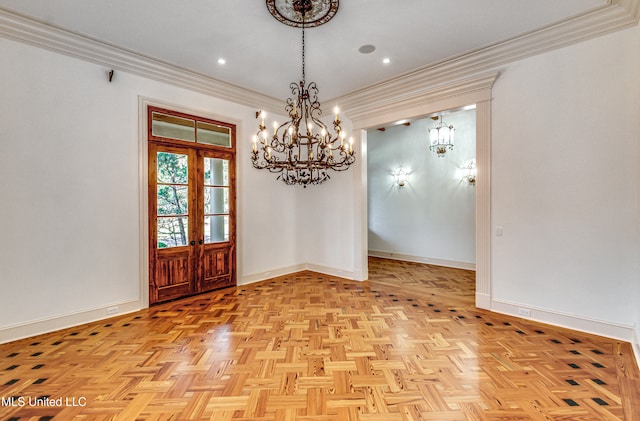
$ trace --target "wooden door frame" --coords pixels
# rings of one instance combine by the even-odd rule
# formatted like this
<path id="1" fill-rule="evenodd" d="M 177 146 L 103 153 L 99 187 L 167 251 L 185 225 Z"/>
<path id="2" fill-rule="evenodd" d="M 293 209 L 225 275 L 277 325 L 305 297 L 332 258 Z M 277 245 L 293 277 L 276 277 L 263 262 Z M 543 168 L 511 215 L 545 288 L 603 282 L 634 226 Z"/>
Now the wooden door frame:
<path id="1" fill-rule="evenodd" d="M 148 195 L 148 125 L 147 110 L 149 106 L 168 109 L 187 114 L 201 116 L 208 119 L 220 121 L 235 125 L 236 129 L 236 143 L 235 152 L 236 156 L 244 150 L 241 140 L 243 136 L 242 131 L 242 121 L 222 114 L 214 114 L 209 110 L 197 109 L 143 96 L 138 96 L 138 150 L 139 222 L 139 298 L 140 308 L 149 308 L 149 218 Z M 240 273 L 239 266 L 241 262 L 241 257 L 237 255 L 237 251 L 240 247 L 240 241 L 241 223 L 236 211 L 236 282 L 239 278 L 238 273 Z M 236 210 L 241 208 L 240 204 L 242 195 L 238 185 L 236 185 L 236 193 L 235 202 Z M 241 171 L 236 159 L 235 176 L 237 181 Z"/>
<path id="2" fill-rule="evenodd" d="M 149 284 L 149 303 L 155 304 L 237 284 L 235 265 L 235 220 L 235 162 L 236 128 L 234 124 L 207 118 L 200 115 L 184 113 L 164 107 L 147 106 L 147 140 L 153 150 L 164 150 L 175 153 L 184 153 L 188 155 L 189 214 L 189 238 L 186 242 L 187 250 L 158 250 L 157 243 L 152 242 L 157 225 L 157 215 L 151 216 L 157 200 L 157 193 L 152 195 L 149 191 L 149 278 L 155 281 Z M 229 162 L 229 206 L 228 217 L 229 238 L 215 247 L 205 242 L 204 231 L 204 164 L 207 156 Z M 167 116 L 173 116 L 194 122 L 193 127 L 194 141 L 188 141 L 153 133 L 152 125 L 153 117 L 156 113 Z M 197 125 L 201 122 L 227 128 L 229 132 L 230 147 L 198 141 Z M 159 273 L 156 269 L 161 262 L 167 272 L 173 269 L 182 275 L 175 285 L 170 278 L 162 278 L 170 284 L 165 288 L 159 288 Z M 217 280 L 208 286 L 206 282 L 205 267 L 219 275 L 213 277 Z M 157 192 L 157 180 L 151 178 L 155 173 L 155 168 L 149 168 L 148 186 L 154 186 L 154 192 Z M 149 164 L 157 161 L 148 153 Z M 166 293 L 163 300 L 159 295 L 160 291 Z M 172 255 L 176 258 L 171 260 L 166 259 Z M 214 255 L 207 254 L 213 250 Z M 185 252 L 187 258 L 185 267 Z"/>
<path id="3" fill-rule="evenodd" d="M 202 159 L 207 159 L 207 152 L 215 158 L 228 160 L 230 168 L 234 170 L 229 172 L 229 190 L 235 194 L 229 205 L 229 215 L 234 217 L 229 219 L 234 228 L 229 230 L 229 237 L 231 260 L 229 264 L 231 272 L 231 280 L 235 277 L 237 285 L 237 258 L 236 254 L 237 248 L 237 210 L 236 203 L 237 199 L 236 166 L 237 162 L 235 152 L 229 153 L 224 151 L 209 149 L 199 149 L 196 158 L 198 161 L 197 170 L 197 178 L 202 180 L 204 176 L 204 168 L 200 166 L 200 155 L 202 155 Z M 211 242 L 202 244 L 198 249 L 197 259 L 203 260 L 206 249 L 225 249 L 224 243 Z M 205 282 L 204 267 L 199 265 L 197 275 L 197 283 L 200 288 L 204 287 Z M 198 196 L 197 205 L 202 216 L 204 213 L 200 207 L 204 202 L 203 198 Z"/>
<path id="4" fill-rule="evenodd" d="M 149 141 L 149 152 L 148 157 L 149 163 L 156 162 L 157 157 L 153 156 L 154 150 L 156 154 L 161 151 L 173 154 L 184 154 L 187 158 L 188 175 L 187 182 L 189 194 L 187 198 L 188 222 L 186 243 L 183 248 L 173 247 L 165 249 L 156 249 L 156 255 L 154 259 L 149 258 L 149 268 L 150 278 L 155 269 L 154 264 L 161 260 L 160 255 L 182 255 L 187 254 L 187 281 L 190 287 L 181 296 L 195 293 L 197 276 L 196 266 L 197 253 L 189 243 L 197 234 L 195 220 L 198 216 L 197 207 L 198 196 L 196 190 L 198 173 L 194 170 L 198 165 L 198 150 L 189 146 L 169 144 L 165 142 Z M 153 235 L 157 222 L 157 195 L 158 187 L 157 182 L 150 182 L 157 176 L 156 169 L 149 164 L 148 188 L 155 184 L 155 191 L 148 190 L 149 228 L 148 244 L 150 253 L 154 248 L 154 243 L 157 244 L 157 236 Z M 149 290 L 155 290 L 156 298 L 158 295 L 158 287 L 149 282 Z M 154 301 L 158 303 L 163 301 L 158 298 Z M 151 292 L 148 300 L 152 301 Z"/>

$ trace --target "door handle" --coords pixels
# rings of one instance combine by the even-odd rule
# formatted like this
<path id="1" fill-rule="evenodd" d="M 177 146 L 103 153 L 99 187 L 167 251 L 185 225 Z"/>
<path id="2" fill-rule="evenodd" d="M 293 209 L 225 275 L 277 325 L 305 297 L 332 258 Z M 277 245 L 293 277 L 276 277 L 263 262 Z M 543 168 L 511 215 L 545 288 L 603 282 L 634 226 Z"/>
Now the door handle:
<path id="1" fill-rule="evenodd" d="M 195 245 L 195 241 L 193 239 L 191 242 L 190 240 L 190 245 L 193 246 Z"/>

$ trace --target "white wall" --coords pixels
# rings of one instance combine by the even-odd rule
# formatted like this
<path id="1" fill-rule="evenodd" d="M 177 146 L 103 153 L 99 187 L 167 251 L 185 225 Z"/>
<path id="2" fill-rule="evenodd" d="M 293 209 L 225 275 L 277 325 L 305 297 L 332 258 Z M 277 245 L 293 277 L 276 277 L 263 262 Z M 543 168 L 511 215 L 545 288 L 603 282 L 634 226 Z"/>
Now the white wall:
<path id="1" fill-rule="evenodd" d="M 457 266 L 473 266 L 475 262 L 475 187 L 462 179 L 464 166 L 475 157 L 475 110 L 467 110 L 444 115 L 444 121 L 456 128 L 454 148 L 441 157 L 428 150 L 428 129 L 438 123 L 429 118 L 417 120 L 407 127 L 402 125 L 388 127 L 384 132 L 373 129 L 368 131 L 368 227 L 369 250 L 373 254 L 383 256 L 393 255 L 412 260 L 432 262 Z M 393 174 L 400 166 L 409 172 L 408 181 L 402 189 L 395 186 Z"/>
<path id="2" fill-rule="evenodd" d="M 638 320 L 638 260 L 639 252 L 638 213 L 638 146 L 640 106 L 640 39 L 638 26 L 517 62 L 505 67 L 494 87 L 492 134 L 492 225 L 504 227 L 504 236 L 492 238 L 492 291 L 494 302 L 519 305 L 610 326 L 612 333 L 618 328 L 631 328 Z"/>
<path id="3" fill-rule="evenodd" d="M 356 173 L 362 162 L 361 149 L 358 144 L 354 141 L 354 150 L 356 161 L 348 170 L 341 172 L 332 172 L 329 179 L 322 184 L 305 188 L 299 186 L 295 187 L 298 199 L 297 243 L 300 245 L 301 259 L 308 264 L 310 269 L 348 278 L 357 278 L 355 267 L 354 248 L 354 230 L 356 214 L 354 210 L 355 200 L 353 193 Z M 354 136 L 350 122 L 341 116 L 342 128 L 347 134 L 347 138 Z"/>
<path id="4" fill-rule="evenodd" d="M 297 201 L 295 191 L 252 168 L 249 160 L 250 138 L 256 128 L 254 109 L 117 71 L 112 83 L 107 82 L 107 69 L 65 56 L 0 38 L 0 93 L 0 230 L 1 234 L 0 249 L 0 343 L 22 333 L 30 334 L 67 323 L 78 323 L 106 316 L 106 306 L 120 305 L 121 310 L 134 310 L 141 305 L 140 202 L 138 102 L 140 96 L 154 99 L 238 122 L 238 246 L 239 280 L 276 268 L 299 264 L 298 245 L 294 243 L 296 227 L 283 221 L 282 214 L 297 214 Z"/>

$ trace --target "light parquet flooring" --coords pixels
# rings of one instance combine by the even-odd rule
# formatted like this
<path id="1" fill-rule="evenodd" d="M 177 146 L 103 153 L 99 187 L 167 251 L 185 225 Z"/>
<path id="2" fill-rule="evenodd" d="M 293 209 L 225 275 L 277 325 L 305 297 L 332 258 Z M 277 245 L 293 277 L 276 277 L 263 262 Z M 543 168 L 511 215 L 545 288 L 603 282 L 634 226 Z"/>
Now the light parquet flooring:
<path id="1" fill-rule="evenodd" d="M 629 344 L 475 309 L 474 304 L 474 272 L 379 259 L 370 259 L 370 282 L 355 282 L 306 271 L 249 285 L 230 288 L 156 306 L 142 311 L 6 344 L 0 346 L 0 420 L 200 420 L 397 421 L 420 420 L 640 420 L 640 376 Z"/>

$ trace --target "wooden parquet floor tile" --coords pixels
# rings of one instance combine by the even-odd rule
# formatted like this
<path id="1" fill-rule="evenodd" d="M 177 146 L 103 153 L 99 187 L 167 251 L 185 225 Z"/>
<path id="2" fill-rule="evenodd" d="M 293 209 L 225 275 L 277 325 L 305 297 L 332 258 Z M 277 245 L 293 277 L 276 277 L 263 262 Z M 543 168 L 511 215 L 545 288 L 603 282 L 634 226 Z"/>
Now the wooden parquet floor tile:
<path id="1" fill-rule="evenodd" d="M 360 283 L 306 271 L 249 285 L 219 290 L 102 321 L 0 345 L 0 420 L 94 420 L 393 421 L 426 420 L 640 420 L 640 378 L 630 344 L 479 310 L 474 307 L 474 272 L 405 262 L 370 259 L 370 281 Z"/>

